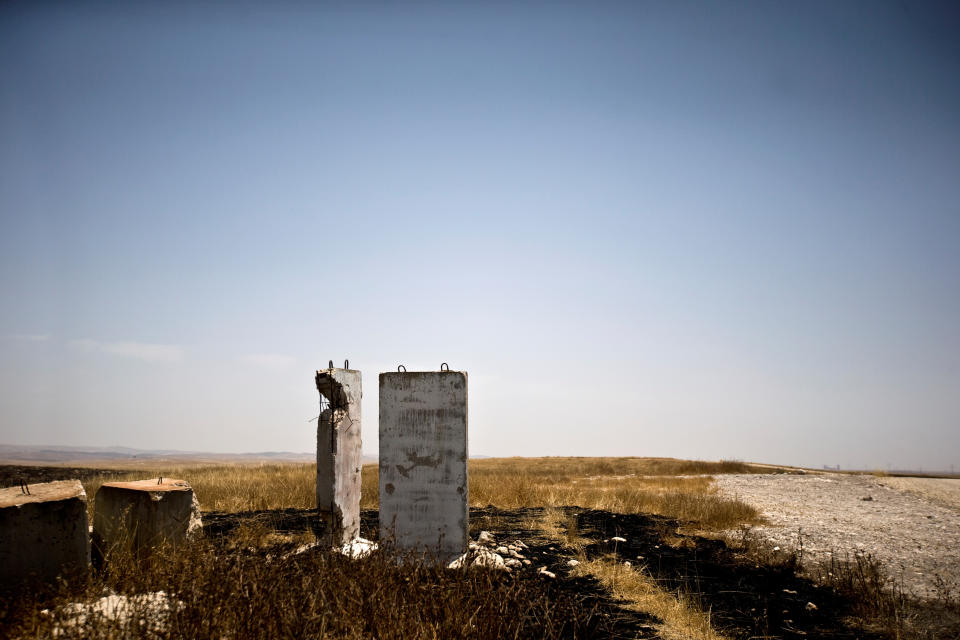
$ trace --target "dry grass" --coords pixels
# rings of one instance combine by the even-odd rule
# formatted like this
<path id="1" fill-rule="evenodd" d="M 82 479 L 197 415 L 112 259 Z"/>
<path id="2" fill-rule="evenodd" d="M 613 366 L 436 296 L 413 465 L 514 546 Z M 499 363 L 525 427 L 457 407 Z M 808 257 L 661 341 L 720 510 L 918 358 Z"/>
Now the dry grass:
<path id="1" fill-rule="evenodd" d="M 697 523 L 703 527 L 730 528 L 742 522 L 757 522 L 758 513 L 744 503 L 718 496 L 707 474 L 761 472 L 771 470 L 738 462 L 687 461 L 657 458 L 504 458 L 470 460 L 470 502 L 472 506 L 495 506 L 507 509 L 538 506 L 578 506 L 624 513 L 653 513 Z M 187 480 L 193 487 L 204 511 L 234 512 L 270 509 L 315 507 L 315 465 L 306 463 L 268 464 L 229 464 L 169 465 L 162 468 L 141 467 L 118 480 L 163 476 Z M 362 470 L 361 509 L 375 509 L 378 505 L 378 469 L 376 464 L 366 464 Z M 83 483 L 91 500 L 104 480 L 96 477 Z"/>
<path id="2" fill-rule="evenodd" d="M 316 465 L 311 463 L 254 464 L 233 463 L 227 464 L 171 465 L 163 467 L 142 467 L 118 478 L 94 477 L 82 483 L 91 502 L 100 486 L 105 482 L 143 479 L 160 475 L 186 480 L 191 484 L 204 511 L 238 512 L 271 509 L 294 508 L 308 509 L 316 507 Z M 361 509 L 377 508 L 378 482 L 377 464 L 368 464 L 363 467 Z"/>
<path id="3" fill-rule="evenodd" d="M 623 513 L 653 513 L 695 523 L 702 527 L 721 529 L 759 520 L 759 512 L 745 503 L 718 495 L 708 474 L 758 472 L 760 468 L 737 462 L 711 462 L 650 458 L 508 458 L 470 461 L 470 500 L 472 507 L 492 505 L 501 508 L 574 506 Z"/>
<path id="4" fill-rule="evenodd" d="M 685 475 L 708 475 L 726 473 L 771 473 L 782 469 L 763 465 L 754 465 L 738 461 L 715 461 L 683 460 L 671 458 L 625 457 L 551 457 L 529 458 L 511 457 L 501 458 L 476 459 L 470 461 L 470 474 L 510 472 L 520 469 L 535 476 L 559 479 L 598 476 L 666 475 L 670 476 Z"/>
<path id="5" fill-rule="evenodd" d="M 584 551 L 590 540 L 580 535 L 576 515 L 567 513 L 560 509 L 552 508 L 546 508 L 539 518 L 534 518 L 525 525 L 532 529 L 539 529 L 548 537 L 558 542 L 565 550 L 575 553 L 581 560 L 584 556 Z"/>
<path id="6" fill-rule="evenodd" d="M 492 637 L 526 639 L 609 636 L 609 619 L 573 595 L 552 592 L 546 582 L 537 578 L 513 579 L 500 572 L 477 570 L 454 571 L 376 554 L 354 561 L 337 553 L 318 549 L 290 556 L 288 544 L 272 544 L 256 528 L 237 531 L 228 541 L 201 539 L 172 551 L 160 548 L 146 558 L 114 553 L 108 557 L 105 571 L 63 582 L 47 593 L 34 592 L 31 598 L 0 598 L 0 637 L 125 640 L 268 638 L 402 639 L 473 638 L 479 640 Z M 129 597 L 118 604 L 117 614 L 102 615 L 88 608 L 80 619 L 77 608 L 95 603 L 106 594 Z"/>
<path id="7" fill-rule="evenodd" d="M 615 559 L 595 559 L 583 562 L 573 569 L 575 574 L 594 576 L 617 598 L 629 603 L 628 607 L 651 615 L 661 621 L 657 629 L 659 636 L 665 640 L 726 640 L 712 628 L 709 612 L 703 610 L 698 602 L 682 592 L 669 592 L 661 588 L 656 581 L 641 567 L 636 568 L 619 563 Z"/>
<path id="8" fill-rule="evenodd" d="M 710 622 L 710 615 L 690 596 L 679 591 L 667 592 L 641 567 L 635 568 L 623 564 L 613 556 L 588 560 L 585 554 L 585 547 L 591 541 L 580 536 L 576 516 L 559 509 L 546 509 L 540 518 L 529 524 L 538 529 L 576 556 L 580 563 L 573 570 L 574 575 L 588 575 L 594 577 L 616 598 L 625 602 L 629 608 L 648 614 L 660 621 L 657 627 L 659 636 L 667 640 L 725 640 L 723 636 L 714 631 Z"/>
<path id="9" fill-rule="evenodd" d="M 315 464 L 292 464 L 252 464 L 180 465 L 161 468 L 145 468 L 130 472 L 127 476 L 116 479 L 120 481 L 162 476 L 186 480 L 190 483 L 199 499 L 203 510 L 227 511 L 232 512 L 284 508 L 312 508 L 316 506 L 315 482 L 316 474 Z M 103 482 L 103 478 L 94 478 L 83 483 L 88 496 L 92 499 Z"/>

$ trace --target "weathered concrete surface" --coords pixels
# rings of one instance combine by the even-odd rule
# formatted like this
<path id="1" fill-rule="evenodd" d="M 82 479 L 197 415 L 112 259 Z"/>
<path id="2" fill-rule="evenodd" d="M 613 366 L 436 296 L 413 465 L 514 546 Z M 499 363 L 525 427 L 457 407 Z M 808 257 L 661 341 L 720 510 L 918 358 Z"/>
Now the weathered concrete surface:
<path id="1" fill-rule="evenodd" d="M 201 531 L 202 523 L 198 501 L 190 485 L 186 481 L 168 478 L 154 478 L 140 481 L 104 483 L 96 493 L 94 508 L 93 542 L 97 553 L 104 554 L 117 546 L 143 553 L 162 543 L 179 544 Z"/>
<path id="2" fill-rule="evenodd" d="M 362 452 L 361 408 L 362 388 L 361 373 L 357 370 L 330 368 L 316 371 L 316 388 L 327 402 L 318 420 L 317 437 L 317 481 L 316 485 L 317 505 L 321 522 L 320 537 L 326 543 L 336 546 L 345 544 L 359 537 Z"/>
<path id="3" fill-rule="evenodd" d="M 436 554 L 439 560 L 447 560 L 465 553 L 468 542 L 468 506 L 467 375 L 464 371 L 381 373 L 379 379 L 379 518 L 381 542 L 403 551 Z"/>
<path id="4" fill-rule="evenodd" d="M 67 480 L 27 486 L 31 494 L 25 495 L 19 487 L 0 489 L 0 588 L 10 588 L 34 580 L 51 582 L 59 575 L 85 570 L 89 567 L 90 555 L 86 494 L 79 480 Z"/>

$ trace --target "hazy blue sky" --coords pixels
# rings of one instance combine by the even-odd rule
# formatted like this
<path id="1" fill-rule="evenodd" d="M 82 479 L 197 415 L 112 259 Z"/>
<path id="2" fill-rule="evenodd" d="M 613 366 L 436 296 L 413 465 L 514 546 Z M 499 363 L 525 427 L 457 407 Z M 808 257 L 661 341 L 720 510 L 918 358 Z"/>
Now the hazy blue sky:
<path id="1" fill-rule="evenodd" d="M 9 2 L 0 11 L 0 442 L 240 451 L 313 450 L 318 406 L 313 369 L 347 358 L 364 373 L 365 450 L 376 452 L 378 372 L 438 368 L 442 360 L 470 373 L 470 452 L 491 455 L 654 455 L 864 467 L 960 467 L 960 14 L 954 3 L 808 2 L 670 2 L 653 3 L 374 3 L 154 4 Z"/>

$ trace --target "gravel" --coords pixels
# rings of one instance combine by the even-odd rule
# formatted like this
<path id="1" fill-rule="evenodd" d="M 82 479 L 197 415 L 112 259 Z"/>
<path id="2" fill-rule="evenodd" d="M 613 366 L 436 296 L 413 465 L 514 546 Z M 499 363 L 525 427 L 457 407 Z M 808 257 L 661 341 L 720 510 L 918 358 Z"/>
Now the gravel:
<path id="1" fill-rule="evenodd" d="M 902 582 L 905 593 L 918 597 L 936 597 L 938 581 L 960 588 L 960 480 L 878 477 L 867 475 L 821 474 L 795 475 L 731 475 L 715 475 L 716 485 L 723 494 L 741 499 L 760 510 L 769 524 L 754 527 L 753 531 L 774 546 L 791 551 L 798 547 L 798 539 L 802 536 L 805 567 L 810 568 L 834 555 L 840 560 L 852 559 L 858 553 L 869 554 L 883 563 L 890 574 Z"/>

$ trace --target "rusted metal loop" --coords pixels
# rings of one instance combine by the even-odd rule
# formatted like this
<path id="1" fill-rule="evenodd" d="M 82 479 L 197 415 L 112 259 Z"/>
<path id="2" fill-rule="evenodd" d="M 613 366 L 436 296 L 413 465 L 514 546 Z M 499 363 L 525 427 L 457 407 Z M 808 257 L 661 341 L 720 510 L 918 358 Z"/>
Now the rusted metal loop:
<path id="1" fill-rule="evenodd" d="M 329 360 L 328 367 L 329 368 L 331 369 L 334 368 L 333 361 L 331 360 Z"/>
<path id="2" fill-rule="evenodd" d="M 398 372 L 405 372 L 407 371 L 405 366 L 401 364 L 402 365 L 398 365 Z"/>
<path id="3" fill-rule="evenodd" d="M 443 371 L 449 371 L 449 366 L 448 364 L 444 362 L 445 363 L 441 363 L 440 370 Z"/>
<path id="4" fill-rule="evenodd" d="M 344 369 L 349 369 L 349 361 L 347 358 L 344 362 Z"/>

